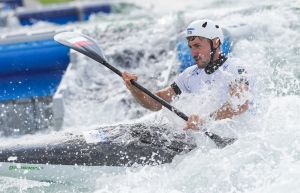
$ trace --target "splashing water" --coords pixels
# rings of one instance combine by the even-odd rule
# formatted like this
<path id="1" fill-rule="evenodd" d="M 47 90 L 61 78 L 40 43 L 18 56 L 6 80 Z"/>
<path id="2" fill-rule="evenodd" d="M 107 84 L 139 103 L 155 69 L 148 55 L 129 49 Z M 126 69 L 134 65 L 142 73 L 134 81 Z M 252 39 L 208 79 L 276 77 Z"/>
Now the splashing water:
<path id="1" fill-rule="evenodd" d="M 95 186 L 83 188 L 84 184 L 70 185 L 54 184 L 15 180 L 0 177 L 0 183 L 5 192 L 13 191 L 32 192 L 126 192 L 134 193 L 161 192 L 179 193 L 188 192 L 249 192 L 253 193 L 266 192 L 297 192 L 300 185 L 300 142 L 299 138 L 300 112 L 300 71 L 299 64 L 300 46 L 300 7 L 297 1 L 248 1 L 216 0 L 203 3 L 193 0 L 176 3 L 169 1 L 155 1 L 148 2 L 138 1 L 130 1 L 136 5 L 127 11 L 109 15 L 94 15 L 87 24 L 77 25 L 83 32 L 95 38 L 102 47 L 107 58 L 111 63 L 121 69 L 133 72 L 139 75 L 139 83 L 154 91 L 170 84 L 178 72 L 178 62 L 176 58 L 176 42 L 180 33 L 189 22 L 195 19 L 207 18 L 216 20 L 232 33 L 233 47 L 232 56 L 240 59 L 250 69 L 249 73 L 256 79 L 252 91 L 256 102 L 253 112 L 246 113 L 238 120 L 226 120 L 212 125 L 211 129 L 218 133 L 239 135 L 239 141 L 222 150 L 211 148 L 211 142 L 201 134 L 194 134 L 199 135 L 200 147 L 187 154 L 177 156 L 171 164 L 131 168 L 120 174 L 113 173 L 95 177 Z M 121 79 L 95 62 L 77 53 L 72 53 L 72 64 L 63 81 L 64 88 L 65 115 L 64 126 L 65 130 L 74 130 L 74 128 L 89 129 L 92 125 L 111 124 L 118 122 L 132 122 L 140 118 L 146 120 L 150 117 L 159 121 L 166 118 L 171 125 L 179 129 L 184 125 L 183 121 L 166 110 L 156 113 L 151 113 L 136 103 L 123 84 Z M 182 100 L 175 101 L 174 105 L 188 114 L 195 113 L 195 106 L 200 107 L 196 114 L 214 111 L 205 101 L 193 99 L 193 103 Z"/>

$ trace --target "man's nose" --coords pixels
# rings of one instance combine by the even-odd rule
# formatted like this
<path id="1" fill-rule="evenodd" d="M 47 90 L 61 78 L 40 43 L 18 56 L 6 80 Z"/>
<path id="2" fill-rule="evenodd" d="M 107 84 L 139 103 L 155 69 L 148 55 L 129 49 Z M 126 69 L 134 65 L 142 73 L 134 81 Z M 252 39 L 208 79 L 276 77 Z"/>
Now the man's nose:
<path id="1" fill-rule="evenodd" d="M 198 51 L 194 49 L 191 49 L 191 53 L 193 57 L 194 56 L 198 55 Z"/>

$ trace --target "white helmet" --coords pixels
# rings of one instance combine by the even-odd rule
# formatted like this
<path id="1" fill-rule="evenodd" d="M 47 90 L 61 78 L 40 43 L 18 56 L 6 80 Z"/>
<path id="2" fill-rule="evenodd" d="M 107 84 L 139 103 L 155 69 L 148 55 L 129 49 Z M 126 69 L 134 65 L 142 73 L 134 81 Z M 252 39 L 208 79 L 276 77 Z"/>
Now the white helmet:
<path id="1" fill-rule="evenodd" d="M 208 20 L 196 20 L 189 24 L 186 30 L 186 37 L 197 36 L 203 37 L 211 40 L 215 38 L 219 38 L 222 44 L 224 40 L 224 36 L 221 27 L 212 21 Z"/>

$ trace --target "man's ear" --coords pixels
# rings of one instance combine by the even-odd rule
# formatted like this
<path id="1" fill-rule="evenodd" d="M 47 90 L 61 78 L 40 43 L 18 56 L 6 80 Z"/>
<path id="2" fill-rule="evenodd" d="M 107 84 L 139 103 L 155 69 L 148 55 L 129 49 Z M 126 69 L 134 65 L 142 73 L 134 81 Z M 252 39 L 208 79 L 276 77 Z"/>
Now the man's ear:
<path id="1" fill-rule="evenodd" d="M 213 40 L 213 44 L 214 48 L 216 48 L 220 47 L 221 43 L 219 38 L 214 38 Z"/>

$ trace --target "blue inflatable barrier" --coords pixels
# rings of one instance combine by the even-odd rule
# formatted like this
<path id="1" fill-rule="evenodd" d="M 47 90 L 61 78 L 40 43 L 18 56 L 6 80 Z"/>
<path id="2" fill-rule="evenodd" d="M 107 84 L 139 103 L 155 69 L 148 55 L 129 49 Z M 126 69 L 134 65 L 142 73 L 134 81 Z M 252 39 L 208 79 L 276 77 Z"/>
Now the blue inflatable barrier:
<path id="1" fill-rule="evenodd" d="M 65 47 L 61 46 L 52 40 L 43 40 L 39 41 L 35 41 L 29 42 L 4 45 L 0 45 L 0 53 L 1 51 L 0 59 L 1 63 L 0 76 L 5 76 L 15 74 L 29 74 L 44 71 L 50 71 L 65 70 L 67 63 L 68 65 L 69 59 L 67 56 L 68 51 Z"/>
<path id="2" fill-rule="evenodd" d="M 177 43 L 177 56 L 180 63 L 179 70 L 179 72 L 181 72 L 185 70 L 186 68 L 196 64 L 195 60 L 194 59 L 191 54 L 190 49 L 186 40 L 184 39 Z M 231 49 L 231 41 L 229 37 L 230 36 L 225 36 L 223 44 L 221 46 L 221 50 L 222 54 L 226 56 L 230 53 Z"/>
<path id="3" fill-rule="evenodd" d="M 44 72 L 29 74 L 22 74 L 18 75 L 4 76 L 0 78 L 1 86 L 0 86 L 2 94 L 0 96 L 0 101 L 13 101 L 22 99 L 26 99 L 42 97 L 47 96 L 53 96 L 60 82 L 64 72 L 62 71 L 50 71 L 48 72 Z"/>
<path id="4" fill-rule="evenodd" d="M 98 4 L 100 3 L 94 4 L 96 3 L 90 4 L 86 3 L 84 4 L 80 4 L 80 6 L 78 6 L 74 4 L 68 4 L 66 5 L 64 4 L 53 7 L 44 7 L 37 10 L 19 10 L 16 12 L 16 16 L 17 16 L 22 26 L 23 25 L 32 25 L 37 22 L 40 21 L 44 21 L 62 25 L 65 24 L 72 22 L 88 20 L 91 14 L 102 12 L 103 13 L 110 13 L 112 10 L 111 5 L 107 4 Z"/>
<path id="5" fill-rule="evenodd" d="M 98 5 L 99 6 L 91 5 L 87 5 L 82 7 L 83 16 L 83 20 L 85 21 L 88 20 L 91 15 L 94 14 L 101 12 L 103 13 L 107 13 L 107 14 L 112 12 L 112 6 L 108 4 L 104 4 L 100 6 Z"/>
<path id="6" fill-rule="evenodd" d="M 23 1 L 21 0 L 0 0 L 0 9 L 2 4 L 2 9 L 5 10 L 15 9 L 15 8 L 23 6 Z"/>
<path id="7" fill-rule="evenodd" d="M 8 101 L 20 99 L 24 99 L 33 97 L 52 96 L 55 92 L 70 61 L 69 56 L 69 49 L 55 42 L 53 39 L 54 32 L 48 34 L 42 38 L 35 38 L 35 35 L 30 36 L 26 35 L 20 36 L 20 35 L 8 38 L 0 39 L 0 88 L 1 92 L 0 97 L 0 101 Z"/>
<path id="8" fill-rule="evenodd" d="M 77 10 L 74 6 L 74 8 L 64 8 L 50 9 L 46 9 L 35 11 L 23 11 L 18 13 L 17 16 L 21 25 L 25 26 L 26 25 L 32 25 L 37 22 L 40 21 L 45 21 L 62 25 L 71 22 L 79 21 L 79 16 L 77 12 Z"/>

